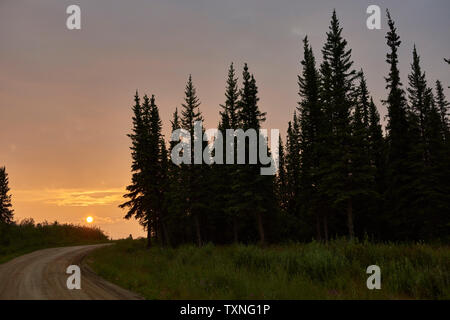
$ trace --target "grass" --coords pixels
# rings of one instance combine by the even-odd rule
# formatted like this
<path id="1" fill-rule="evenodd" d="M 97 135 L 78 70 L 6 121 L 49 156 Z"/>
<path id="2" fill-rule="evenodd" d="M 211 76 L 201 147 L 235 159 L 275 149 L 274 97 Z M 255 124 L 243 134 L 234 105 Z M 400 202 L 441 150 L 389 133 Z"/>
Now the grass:
<path id="1" fill-rule="evenodd" d="M 114 246 L 105 247 L 95 251 L 88 257 L 88 264 L 101 276 L 123 287 L 138 293 L 148 299 L 450 299 L 450 248 L 446 246 L 435 246 L 420 244 L 379 244 L 351 242 L 343 240 L 335 240 L 326 245 L 314 242 L 307 244 L 294 244 L 264 248 L 240 245 L 230 246 L 216 246 L 209 244 L 201 248 L 193 246 L 183 246 L 175 249 L 154 247 L 150 250 L 145 250 L 145 240 L 121 240 Z M 381 268 L 381 290 L 369 290 L 366 286 L 367 275 L 366 268 L 374 263 Z"/>
<path id="2" fill-rule="evenodd" d="M 27 219 L 18 224 L 0 224 L 0 264 L 8 261 L 18 256 L 40 249 L 55 247 L 100 243 L 108 241 L 107 236 L 101 230 L 97 228 L 81 226 L 69 224 L 59 224 L 56 222 L 52 224 L 44 223 L 35 224 L 32 219 Z"/>

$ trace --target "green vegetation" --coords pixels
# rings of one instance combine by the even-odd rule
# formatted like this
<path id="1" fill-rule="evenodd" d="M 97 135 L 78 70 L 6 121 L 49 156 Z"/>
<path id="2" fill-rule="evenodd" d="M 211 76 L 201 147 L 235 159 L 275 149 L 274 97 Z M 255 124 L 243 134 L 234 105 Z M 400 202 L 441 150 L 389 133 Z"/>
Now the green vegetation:
<path id="1" fill-rule="evenodd" d="M 70 224 L 59 224 L 56 222 L 52 224 L 48 224 L 47 222 L 35 224 L 33 219 L 25 219 L 19 224 L 6 224 L 0 223 L 0 263 L 3 263 L 11 259 L 26 253 L 36 250 L 51 247 L 57 247 L 75 245 L 91 244 L 104 242 L 109 239 L 99 228 L 79 226 Z"/>
<path id="2" fill-rule="evenodd" d="M 216 246 L 209 244 L 199 248 L 191 245 L 182 246 L 177 248 L 166 248 L 154 247 L 149 250 L 145 249 L 145 240 L 121 240 L 115 245 L 96 250 L 88 257 L 88 264 L 101 276 L 121 286 L 141 294 L 148 299 L 450 299 L 450 247 L 444 246 L 417 244 L 375 244 L 366 242 L 335 240 L 323 245 L 317 242 L 266 247 L 237 245 L 233 246 Z M 381 268 L 381 290 L 368 290 L 366 286 L 367 275 L 366 268 L 374 263 Z"/>

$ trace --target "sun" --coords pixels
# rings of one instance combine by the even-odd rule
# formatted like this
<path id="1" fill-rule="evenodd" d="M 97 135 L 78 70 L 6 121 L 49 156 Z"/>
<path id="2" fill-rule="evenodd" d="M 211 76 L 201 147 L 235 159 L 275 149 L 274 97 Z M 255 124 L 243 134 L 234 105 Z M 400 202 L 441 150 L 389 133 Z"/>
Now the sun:
<path id="1" fill-rule="evenodd" d="M 86 222 L 90 224 L 90 222 L 91 224 L 94 220 L 92 216 L 89 216 L 86 218 Z"/>

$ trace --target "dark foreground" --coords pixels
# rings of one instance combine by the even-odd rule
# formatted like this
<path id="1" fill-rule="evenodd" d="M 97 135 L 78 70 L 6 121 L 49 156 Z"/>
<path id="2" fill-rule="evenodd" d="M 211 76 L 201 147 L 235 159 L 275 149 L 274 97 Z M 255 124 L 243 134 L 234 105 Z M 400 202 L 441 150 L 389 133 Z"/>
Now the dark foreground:
<path id="1" fill-rule="evenodd" d="M 358 243 L 341 240 L 333 241 L 327 245 L 318 243 L 296 244 L 263 248 L 242 245 L 221 247 L 210 245 L 199 248 L 192 246 L 185 246 L 175 249 L 157 248 L 145 250 L 145 240 L 123 240 L 114 245 L 97 250 L 89 256 L 87 261 L 96 273 L 108 280 L 142 295 L 148 299 L 345 299 L 450 299 L 450 248 L 446 246 L 415 244 L 386 244 Z M 367 279 L 366 268 L 371 265 L 378 265 L 381 269 L 381 290 L 368 290 L 366 283 Z"/>

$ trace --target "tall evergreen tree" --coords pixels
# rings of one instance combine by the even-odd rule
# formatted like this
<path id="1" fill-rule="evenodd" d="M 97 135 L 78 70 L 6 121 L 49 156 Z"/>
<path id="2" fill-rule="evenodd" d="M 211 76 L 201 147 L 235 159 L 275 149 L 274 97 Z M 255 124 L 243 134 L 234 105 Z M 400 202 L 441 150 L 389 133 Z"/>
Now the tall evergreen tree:
<path id="1" fill-rule="evenodd" d="M 163 210 L 163 201 L 162 192 L 164 185 L 163 158 L 163 153 L 161 129 L 161 122 L 156 104 L 154 96 L 150 98 L 145 94 L 144 101 L 141 105 L 138 93 L 136 91 L 135 100 L 135 104 L 133 107 L 133 131 L 129 136 L 132 142 L 132 182 L 127 188 L 128 193 L 123 196 L 130 199 L 119 206 L 121 208 L 129 208 L 125 218 L 129 219 L 134 216 L 144 227 L 147 232 L 147 246 L 150 247 L 152 243 L 152 237 L 159 237 L 161 234 L 160 221 Z"/>
<path id="2" fill-rule="evenodd" d="M 288 130 L 287 130 L 285 162 L 286 162 L 286 205 L 287 211 L 294 219 L 298 221 L 302 218 L 300 216 L 301 194 L 300 178 L 301 166 L 300 129 L 299 120 L 297 116 L 297 112 L 295 111 L 293 116 L 293 120 L 288 123 Z"/>
<path id="3" fill-rule="evenodd" d="M 150 99 L 146 95 L 144 98 L 144 107 L 146 111 L 146 115 L 145 122 L 148 127 L 146 150 L 146 189 L 148 193 L 148 207 L 151 214 L 150 217 L 155 236 L 155 238 L 163 243 L 167 240 L 167 235 L 165 231 L 165 224 L 163 218 L 165 207 L 164 203 L 167 169 L 167 154 L 164 140 L 162 134 L 162 123 L 159 114 L 159 110 L 155 103 L 155 97 L 153 94 Z"/>
<path id="4" fill-rule="evenodd" d="M 388 10 L 387 14 L 389 30 L 386 36 L 387 42 L 390 51 L 387 55 L 386 61 L 390 67 L 389 75 L 385 79 L 387 83 L 388 97 L 384 102 L 388 110 L 387 137 L 387 180 L 388 182 L 386 192 L 386 208 L 389 212 L 389 226 L 392 228 L 387 233 L 395 234 L 400 238 L 404 238 L 409 233 L 410 205 L 411 196 L 414 197 L 416 193 L 414 186 L 414 174 L 416 162 L 414 159 L 410 159 L 412 152 L 411 134 L 415 134 L 408 121 L 405 93 L 402 87 L 398 65 L 398 49 L 401 43 L 397 30 Z"/>
<path id="5" fill-rule="evenodd" d="M 316 238 L 321 241 L 321 222 L 323 215 L 321 211 L 321 200 L 318 193 L 318 174 L 320 158 L 322 126 L 323 116 L 319 100 L 320 88 L 320 75 L 317 69 L 314 54 L 306 36 L 303 41 L 304 46 L 303 59 L 301 62 L 303 69 L 302 74 L 298 76 L 299 94 L 301 100 L 297 108 L 299 115 L 299 157 L 300 155 L 299 181 L 301 192 L 300 203 L 305 216 L 302 218 L 308 221 L 309 216 L 314 216 L 316 221 Z M 294 126 L 296 121 L 294 118 Z"/>
<path id="6" fill-rule="evenodd" d="M 159 225 L 161 229 L 161 240 L 162 244 L 167 246 L 171 246 L 171 241 L 169 225 L 170 220 L 168 204 L 169 194 L 170 188 L 169 157 L 168 152 L 165 141 L 162 136 L 160 140 L 161 149 L 160 170 L 161 174 L 160 178 L 161 184 L 159 190 L 159 197 L 160 195 L 159 204 L 160 215 L 159 217 L 160 221 Z"/>
<path id="7" fill-rule="evenodd" d="M 273 188 L 273 181 L 271 176 L 261 176 L 260 173 L 261 164 L 248 164 L 249 160 L 249 148 L 248 141 L 246 141 L 245 150 L 246 148 L 246 164 L 240 167 L 236 183 L 233 187 L 240 193 L 240 201 L 237 210 L 247 217 L 253 215 L 255 215 L 260 244 L 264 245 L 266 243 L 263 217 L 269 212 L 274 201 Z M 243 130 L 253 129 L 257 131 L 261 128 L 261 123 L 265 121 L 265 117 L 266 113 L 261 112 L 258 106 L 258 90 L 254 76 L 249 71 L 246 63 L 243 72 L 243 83 L 240 94 L 238 118 Z M 258 138 L 257 147 L 258 154 L 260 146 Z"/>
<path id="8" fill-rule="evenodd" d="M 240 107 L 239 98 L 238 80 L 235 74 L 234 64 L 232 62 L 228 71 L 228 76 L 226 84 L 226 89 L 225 94 L 226 100 L 224 105 L 220 105 L 223 110 L 220 113 L 221 117 L 220 126 L 224 129 L 228 129 L 230 128 L 235 129 L 239 127 L 239 117 L 238 112 Z"/>
<path id="9" fill-rule="evenodd" d="M 415 208 L 417 225 L 414 231 L 416 237 L 420 237 L 420 239 L 436 237 L 437 234 L 442 234 L 443 229 L 436 227 L 445 221 L 445 216 L 442 216 L 442 210 L 448 210 L 448 194 L 450 191 L 447 186 L 447 180 L 449 176 L 448 161 L 449 155 L 445 146 L 445 129 L 440 108 L 436 104 L 432 89 L 428 87 L 425 76 L 425 72 L 422 72 L 420 64 L 420 58 L 414 46 L 413 55 L 413 62 L 411 65 L 412 72 L 409 76 L 409 86 L 408 90 L 411 116 L 410 117 L 411 126 L 418 129 L 419 141 L 414 144 L 414 153 L 420 166 L 416 164 L 417 169 L 415 183 L 419 190 L 418 194 L 411 203 L 411 206 Z"/>
<path id="10" fill-rule="evenodd" d="M 0 168 L 0 223 L 4 223 L 9 224 L 13 221 L 14 210 L 12 210 L 11 196 L 9 193 L 10 190 L 9 185 L 9 180 L 8 175 L 4 166 Z"/>
<path id="11" fill-rule="evenodd" d="M 223 202 L 221 206 L 224 213 L 231 221 L 233 233 L 233 240 L 236 244 L 239 240 L 239 231 L 241 227 L 239 207 L 240 195 L 237 188 L 232 187 L 238 185 L 239 175 L 239 165 L 237 165 L 237 145 L 233 143 L 234 160 L 234 165 L 228 164 L 215 169 L 219 176 L 217 184 L 222 186 L 219 196 Z M 241 106 L 240 101 L 240 95 L 238 87 L 238 80 L 235 73 L 234 65 L 232 62 L 228 71 L 228 75 L 226 83 L 225 96 L 225 104 L 220 106 L 223 110 L 220 112 L 221 120 L 220 118 L 219 128 L 224 139 L 223 150 L 223 162 L 226 163 L 226 154 L 228 141 L 226 141 L 226 129 L 233 129 L 235 130 L 240 128 L 241 124 L 239 116 L 239 111 Z"/>
<path id="12" fill-rule="evenodd" d="M 279 163 L 278 166 L 278 171 L 276 176 L 275 187 L 275 191 L 279 206 L 282 210 L 286 210 L 287 206 L 286 196 L 287 188 L 287 177 L 285 157 L 285 152 L 283 144 L 281 137 L 279 137 L 278 154 Z"/>
<path id="13" fill-rule="evenodd" d="M 436 98 L 436 104 L 440 114 L 441 122 L 441 126 L 443 131 L 442 134 L 447 144 L 449 144 L 450 142 L 450 128 L 448 116 L 450 112 L 449 111 L 450 104 L 446 99 L 441 82 L 437 79 L 435 88 L 436 92 L 435 96 Z"/>
<path id="14" fill-rule="evenodd" d="M 369 124 L 368 128 L 369 144 L 369 156 L 371 165 L 377 168 L 377 177 L 378 192 L 381 192 L 384 188 L 384 183 L 383 174 L 385 170 L 385 148 L 382 127 L 380 123 L 380 116 L 376 106 L 372 98 L 371 97 L 369 107 Z"/>
<path id="15" fill-rule="evenodd" d="M 378 194 L 375 182 L 377 168 L 372 160 L 375 156 L 371 153 L 370 128 L 370 116 L 369 111 L 371 107 L 369 100 L 369 94 L 363 71 L 361 69 L 360 76 L 360 83 L 356 90 L 355 107 L 352 118 L 351 158 L 350 166 L 353 204 L 359 217 L 359 224 L 361 230 L 373 232 L 369 227 L 373 222 L 377 209 L 376 205 L 379 200 Z"/>
<path id="16" fill-rule="evenodd" d="M 147 231 L 148 246 L 151 246 L 151 229 L 146 220 L 147 213 L 144 203 L 144 196 L 143 177 L 142 168 L 144 164 L 145 127 L 144 125 L 142 107 L 140 102 L 140 98 L 137 91 L 134 98 L 135 103 L 132 108 L 133 112 L 133 126 L 132 133 L 128 135 L 132 142 L 131 148 L 132 162 L 131 168 L 132 174 L 132 183 L 126 188 L 128 192 L 124 197 L 131 199 L 118 207 L 122 208 L 128 208 L 128 211 L 124 219 L 129 219 L 134 216 Z"/>
<path id="17" fill-rule="evenodd" d="M 375 188 L 377 200 L 372 212 L 370 213 L 372 217 L 368 223 L 369 225 L 365 229 L 371 234 L 380 237 L 386 216 L 382 214 L 385 210 L 384 205 L 384 194 L 386 187 L 386 150 L 385 141 L 383 134 L 382 127 L 380 123 L 380 117 L 376 105 L 371 97 L 369 107 L 369 125 L 368 130 L 369 142 L 369 157 L 370 165 L 375 169 Z"/>
<path id="18" fill-rule="evenodd" d="M 206 191 L 208 190 L 207 185 L 206 175 L 207 166 L 202 164 L 194 164 L 194 141 L 198 140 L 204 147 L 203 136 L 204 129 L 202 127 L 202 136 L 196 136 L 195 130 L 195 122 L 199 121 L 203 121 L 202 115 L 199 109 L 200 102 L 197 96 L 196 89 L 193 84 L 191 75 L 190 74 L 185 90 L 185 95 L 181 113 L 181 127 L 189 132 L 191 143 L 191 164 L 181 164 L 181 178 L 184 194 L 184 200 L 186 204 L 186 210 L 185 214 L 193 219 L 196 242 L 199 247 L 203 244 L 201 221 L 208 208 L 208 204 Z"/>
<path id="19" fill-rule="evenodd" d="M 347 49 L 347 42 L 342 36 L 342 28 L 334 10 L 333 12 L 326 42 L 322 50 L 323 58 L 321 69 L 323 79 L 327 81 L 322 88 L 322 98 L 326 120 L 330 121 L 327 142 L 328 156 L 329 161 L 326 165 L 327 171 L 322 175 L 323 190 L 333 201 L 333 206 L 337 213 L 346 210 L 348 235 L 351 239 L 354 235 L 353 208 L 354 187 L 352 183 L 351 160 L 351 128 L 350 117 L 353 104 L 352 96 L 354 88 L 353 82 L 357 74 L 352 68 L 351 49 Z"/>
<path id="20" fill-rule="evenodd" d="M 186 207 L 184 186 L 182 180 L 181 167 L 175 164 L 171 161 L 168 162 L 168 190 L 166 200 L 166 204 L 168 212 L 167 219 L 167 223 L 172 242 L 174 245 L 190 241 L 190 233 L 188 227 L 190 223 L 189 217 L 186 216 L 185 212 L 187 211 Z M 178 109 L 176 108 L 171 121 L 171 128 L 172 132 L 181 128 L 181 121 L 178 113 Z M 169 152 L 172 157 L 172 151 L 177 143 L 176 141 L 170 141 Z"/>
<path id="21" fill-rule="evenodd" d="M 414 45 L 413 54 L 413 61 L 411 65 L 411 72 L 408 78 L 409 80 L 408 95 L 409 100 L 408 111 L 409 120 L 411 128 L 416 130 L 416 134 L 418 139 L 415 143 L 414 149 L 416 150 L 416 156 L 420 156 L 425 164 L 429 162 L 429 155 L 430 151 L 427 145 L 427 134 L 426 130 L 427 124 L 426 125 L 427 120 L 426 116 L 429 112 L 431 107 L 431 101 L 430 94 L 425 77 L 425 73 L 421 71 L 420 58 Z"/>

